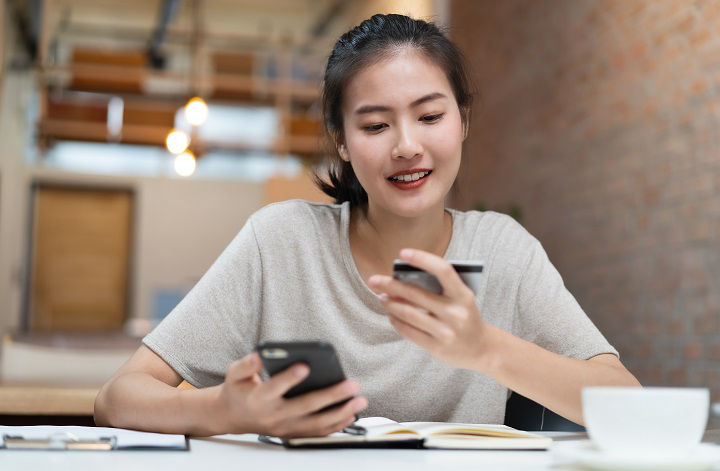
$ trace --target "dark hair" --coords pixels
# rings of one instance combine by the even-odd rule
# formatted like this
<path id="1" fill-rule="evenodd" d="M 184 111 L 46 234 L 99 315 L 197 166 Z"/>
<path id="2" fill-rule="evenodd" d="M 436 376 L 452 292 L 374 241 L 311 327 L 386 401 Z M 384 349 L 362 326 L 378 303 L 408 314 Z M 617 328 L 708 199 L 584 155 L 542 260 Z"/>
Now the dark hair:
<path id="1" fill-rule="evenodd" d="M 376 14 L 340 37 L 336 43 L 328 59 L 324 77 L 322 97 L 322 109 L 325 128 L 333 147 L 344 141 L 342 110 L 343 95 L 350 80 L 362 68 L 382 60 L 404 46 L 413 47 L 433 61 L 445 72 L 460 110 L 463 126 L 468 129 L 472 99 L 464 58 L 455 44 L 447 38 L 435 24 L 396 14 Z M 329 183 L 315 174 L 315 181 L 322 191 L 340 203 L 348 201 L 352 207 L 365 206 L 369 198 L 358 180 L 350 163 L 342 160 L 335 149 L 328 167 Z"/>

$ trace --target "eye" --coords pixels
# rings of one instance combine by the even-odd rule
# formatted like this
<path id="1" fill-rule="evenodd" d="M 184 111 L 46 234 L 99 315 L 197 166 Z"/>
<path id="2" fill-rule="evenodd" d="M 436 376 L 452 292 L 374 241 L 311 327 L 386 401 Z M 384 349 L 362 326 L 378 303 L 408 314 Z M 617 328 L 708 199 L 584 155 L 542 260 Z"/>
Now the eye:
<path id="1" fill-rule="evenodd" d="M 366 126 L 363 126 L 363 130 L 370 133 L 376 133 L 382 131 L 387 125 L 383 123 L 377 123 L 379 124 L 374 124 Z"/>
<path id="2" fill-rule="evenodd" d="M 433 123 L 438 121 L 443 117 L 444 113 L 437 113 L 439 114 L 426 115 L 422 117 L 418 120 L 426 123 Z"/>

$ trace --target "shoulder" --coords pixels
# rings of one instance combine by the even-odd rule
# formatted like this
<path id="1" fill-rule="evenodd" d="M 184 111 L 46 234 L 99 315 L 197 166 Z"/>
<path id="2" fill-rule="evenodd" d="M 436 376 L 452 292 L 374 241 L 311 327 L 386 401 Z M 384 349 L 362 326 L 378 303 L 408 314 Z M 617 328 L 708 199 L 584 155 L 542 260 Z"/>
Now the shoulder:
<path id="1" fill-rule="evenodd" d="M 271 235 L 285 235 L 309 232 L 315 233 L 318 226 L 328 229 L 339 227 L 343 208 L 342 205 L 312 202 L 301 200 L 289 200 L 267 205 L 254 213 L 249 220 L 256 234 Z"/>
<path id="2" fill-rule="evenodd" d="M 483 259 L 494 266 L 510 268 L 514 271 L 522 270 L 528 260 L 540 245 L 537 239 L 532 235 L 516 220 L 508 215 L 492 211 L 451 211 L 456 222 L 452 225 L 457 233 L 453 235 L 454 242 L 462 254 L 466 254 Z"/>
<path id="3" fill-rule="evenodd" d="M 480 238 L 493 241 L 498 244 L 503 245 L 519 247 L 533 244 L 538 241 L 515 219 L 508 215 L 492 211 L 463 211 L 451 210 L 454 218 L 458 223 L 453 225 L 457 227 L 462 237 L 471 238 Z"/>

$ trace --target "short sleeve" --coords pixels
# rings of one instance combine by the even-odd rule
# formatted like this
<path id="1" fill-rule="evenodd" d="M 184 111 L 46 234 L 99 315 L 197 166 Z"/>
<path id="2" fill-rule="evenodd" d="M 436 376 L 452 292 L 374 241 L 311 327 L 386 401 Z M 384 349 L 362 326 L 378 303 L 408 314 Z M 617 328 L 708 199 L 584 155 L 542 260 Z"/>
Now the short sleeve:
<path id="1" fill-rule="evenodd" d="M 197 387 L 205 387 L 221 383 L 229 364 L 253 349 L 256 343 L 262 298 L 262 270 L 260 254 L 251 218 L 205 274 L 186 296 L 156 328 L 143 339 L 143 343 L 157 354 L 187 381 Z"/>
<path id="2" fill-rule="evenodd" d="M 618 354 L 588 317 L 571 293 L 566 288 L 560 274 L 552 264 L 538 240 L 527 234 L 532 240 L 527 265 L 521 276 L 521 280 L 518 289 L 516 307 L 515 332 L 521 337 L 553 352 L 576 359 L 587 359 L 602 353 Z"/>

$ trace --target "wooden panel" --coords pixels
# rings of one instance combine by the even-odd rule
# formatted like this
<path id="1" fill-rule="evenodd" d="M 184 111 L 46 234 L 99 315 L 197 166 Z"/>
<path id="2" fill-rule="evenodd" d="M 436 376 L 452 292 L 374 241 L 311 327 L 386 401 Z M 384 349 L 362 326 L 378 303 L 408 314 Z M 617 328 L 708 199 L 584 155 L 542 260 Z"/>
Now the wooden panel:
<path id="1" fill-rule="evenodd" d="M 292 136 L 313 136 L 320 137 L 323 132 L 323 126 L 320 120 L 311 116 L 301 115 L 294 115 L 290 117 L 288 125 L 288 133 Z"/>
<path id="2" fill-rule="evenodd" d="M 253 74 L 254 62 L 254 55 L 249 53 L 216 52 L 212 55 L 212 59 L 215 72 L 220 73 L 236 74 L 249 76 Z"/>
<path id="3" fill-rule="evenodd" d="M 31 329 L 41 331 L 104 331 L 121 329 L 127 314 L 128 286 L 128 272 L 130 248 L 132 194 L 128 191 L 116 191 L 39 186 L 35 194 L 34 244 L 33 251 L 32 282 L 30 293 L 30 313 Z"/>
<path id="4" fill-rule="evenodd" d="M 264 204 L 266 204 L 293 199 L 302 199 L 310 201 L 330 203 L 332 199 L 321 191 L 314 183 L 311 174 L 306 169 L 296 177 L 290 178 L 278 175 L 270 178 L 265 182 L 264 200 Z"/>
<path id="5" fill-rule="evenodd" d="M 144 79 L 144 72 L 141 70 L 135 70 L 129 69 L 117 71 L 112 70 L 104 71 L 97 68 L 92 69 L 88 69 L 77 66 L 71 66 L 72 78 L 69 89 L 73 90 L 97 92 L 118 93 L 131 93 L 138 94 L 142 92 L 142 83 Z"/>
<path id="6" fill-rule="evenodd" d="M 129 51 L 77 48 L 72 52 L 71 63 L 72 79 L 70 88 L 76 90 L 115 92 L 140 93 L 147 63 L 147 57 L 144 51 L 127 50 Z"/>
<path id="7" fill-rule="evenodd" d="M 138 101 L 126 100 L 124 104 L 123 117 L 123 124 L 145 125 L 154 126 L 163 126 L 169 129 L 174 128 L 174 123 L 176 111 L 183 105 L 181 104 L 173 105 L 165 104 L 143 103 Z"/>
<path id="8" fill-rule="evenodd" d="M 102 64 L 123 66 L 139 68 L 145 67 L 147 63 L 147 56 L 144 51 L 134 50 L 129 50 L 125 51 L 119 50 L 93 49 L 85 48 L 75 48 L 72 53 L 71 62 L 79 64 Z"/>
<path id="9" fill-rule="evenodd" d="M 95 123 L 83 121 L 59 120 L 42 120 L 38 125 L 39 134 L 45 138 L 100 142 L 105 142 L 108 138 L 108 132 L 106 123 Z"/>
<path id="10" fill-rule="evenodd" d="M 47 118 L 51 119 L 72 120 L 88 121 L 100 123 L 106 126 L 107 120 L 107 102 L 96 100 L 91 101 L 62 99 L 55 98 L 47 94 Z"/>

